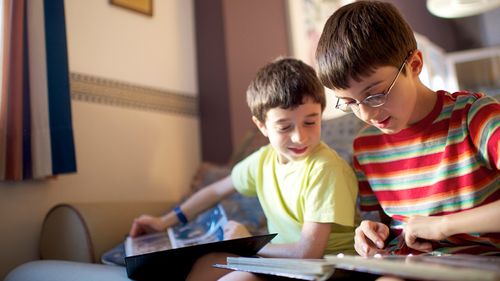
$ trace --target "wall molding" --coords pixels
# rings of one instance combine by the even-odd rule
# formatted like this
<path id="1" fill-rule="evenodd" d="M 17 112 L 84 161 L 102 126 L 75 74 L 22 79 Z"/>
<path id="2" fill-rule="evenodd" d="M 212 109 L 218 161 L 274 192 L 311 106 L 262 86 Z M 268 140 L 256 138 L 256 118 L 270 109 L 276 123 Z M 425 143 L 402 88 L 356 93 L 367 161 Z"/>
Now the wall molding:
<path id="1" fill-rule="evenodd" d="M 149 87 L 111 79 L 94 76 L 86 74 L 71 72 L 70 77 L 71 96 L 73 100 L 103 104 L 113 106 L 132 108 L 150 111 L 158 111 L 168 113 L 180 114 L 198 117 L 198 98 L 179 93 L 157 89 Z"/>

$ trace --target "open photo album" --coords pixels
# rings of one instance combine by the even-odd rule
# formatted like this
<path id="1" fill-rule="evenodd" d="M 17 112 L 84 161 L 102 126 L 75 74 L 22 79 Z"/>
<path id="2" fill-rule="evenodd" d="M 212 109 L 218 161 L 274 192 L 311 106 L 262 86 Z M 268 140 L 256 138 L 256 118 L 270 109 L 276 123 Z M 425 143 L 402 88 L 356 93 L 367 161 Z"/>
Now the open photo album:
<path id="1" fill-rule="evenodd" d="M 143 254 L 153 252 L 193 245 L 223 240 L 223 228 L 228 219 L 224 210 L 221 204 L 220 203 L 202 213 L 194 220 L 185 225 L 178 225 L 170 228 L 165 232 L 152 233 L 133 238 L 127 236 L 123 242 L 103 254 L 100 261 L 104 264 L 125 266 L 125 257 Z"/>
<path id="2" fill-rule="evenodd" d="M 224 240 L 223 230 L 224 226 L 227 222 L 227 218 L 222 205 L 218 204 L 216 206 L 202 213 L 194 220 L 185 225 L 178 225 L 168 228 L 166 233 L 164 232 L 149 234 L 133 238 L 128 236 L 125 241 L 125 256 L 133 256 L 158 251 L 172 249 Z"/>
<path id="3" fill-rule="evenodd" d="M 185 225 L 179 225 L 169 228 L 166 232 L 150 234 L 132 238 L 128 236 L 124 243 L 124 263 L 129 278 L 136 280 L 184 280 L 197 259 L 206 254 L 214 252 L 226 252 L 241 256 L 253 256 L 278 234 L 266 234 L 234 239 L 224 240 L 224 226 L 228 220 L 222 204 L 218 205 L 202 213 L 195 219 Z"/>

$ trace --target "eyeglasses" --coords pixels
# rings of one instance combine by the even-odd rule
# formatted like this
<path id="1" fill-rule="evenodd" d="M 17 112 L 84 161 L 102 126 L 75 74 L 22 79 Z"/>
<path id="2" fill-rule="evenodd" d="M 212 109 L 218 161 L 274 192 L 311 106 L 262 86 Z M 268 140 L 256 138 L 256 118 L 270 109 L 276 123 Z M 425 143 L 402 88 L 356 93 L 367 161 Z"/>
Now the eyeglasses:
<path id="1" fill-rule="evenodd" d="M 336 103 L 335 108 L 349 113 L 354 111 L 359 112 L 359 105 L 362 104 L 375 108 L 384 105 L 390 92 L 401 73 L 403 69 L 407 62 L 407 57 L 400 67 L 398 72 L 394 79 L 385 93 L 380 93 L 369 96 L 359 102 L 355 101 L 346 103 L 340 103 L 340 98 L 338 98 Z"/>

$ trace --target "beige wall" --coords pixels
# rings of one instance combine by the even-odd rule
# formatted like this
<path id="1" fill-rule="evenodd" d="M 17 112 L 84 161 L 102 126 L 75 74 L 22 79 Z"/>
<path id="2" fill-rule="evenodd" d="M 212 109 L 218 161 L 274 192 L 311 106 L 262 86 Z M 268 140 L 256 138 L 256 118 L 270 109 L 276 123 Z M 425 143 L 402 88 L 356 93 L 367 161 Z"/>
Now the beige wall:
<path id="1" fill-rule="evenodd" d="M 73 100 L 72 104 L 74 132 L 78 170 L 77 174 L 63 175 L 51 180 L 16 183 L 0 183 L 0 279 L 4 278 L 7 272 L 21 263 L 38 258 L 38 239 L 44 215 L 55 203 L 68 202 L 154 200 L 179 199 L 185 192 L 200 160 L 199 120 L 197 116 L 130 108 Z M 71 72 L 77 72 L 197 97 L 196 86 L 193 17 L 192 1 L 181 0 L 155 1 L 154 17 L 151 18 L 110 5 L 108 0 L 66 0 L 65 5 L 70 65 Z"/>
<path id="2" fill-rule="evenodd" d="M 172 0 L 164 1 L 154 1 L 154 16 L 150 17 L 112 5 L 106 0 L 65 0 L 67 25 L 68 43 L 71 70 L 134 83 L 181 92 L 190 95 L 195 95 L 197 91 L 193 1 Z"/>

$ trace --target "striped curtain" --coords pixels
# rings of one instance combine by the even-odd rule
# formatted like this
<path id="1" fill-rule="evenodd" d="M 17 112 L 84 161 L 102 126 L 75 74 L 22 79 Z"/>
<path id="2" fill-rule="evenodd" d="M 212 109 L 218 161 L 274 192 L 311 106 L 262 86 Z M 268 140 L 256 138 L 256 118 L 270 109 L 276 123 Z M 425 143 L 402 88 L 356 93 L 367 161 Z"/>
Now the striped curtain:
<path id="1" fill-rule="evenodd" d="M 63 173 L 76 172 L 76 164 L 72 126 L 67 48 L 64 12 L 64 0 L 0 0 L 2 5 L 0 56 L 1 67 L 0 79 L 0 180 L 16 181 L 27 179 L 40 179 Z"/>

